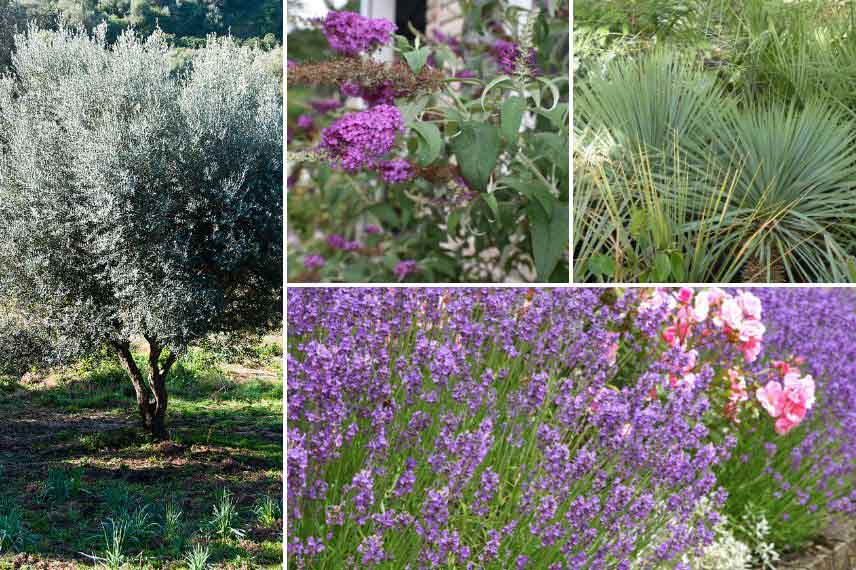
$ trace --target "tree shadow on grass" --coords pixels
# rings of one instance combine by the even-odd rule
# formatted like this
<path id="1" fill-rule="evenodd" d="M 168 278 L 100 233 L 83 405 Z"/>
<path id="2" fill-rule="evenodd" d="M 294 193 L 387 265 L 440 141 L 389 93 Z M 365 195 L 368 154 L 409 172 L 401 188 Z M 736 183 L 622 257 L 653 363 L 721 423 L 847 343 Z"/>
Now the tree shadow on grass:
<path id="1" fill-rule="evenodd" d="M 102 552 L 104 546 L 103 525 L 118 515 L 114 504 L 117 491 L 130 493 L 139 509 L 144 505 L 162 526 L 167 502 L 181 509 L 189 537 L 198 541 L 207 531 L 217 493 L 226 488 L 231 492 L 240 511 L 246 539 L 213 545 L 211 562 L 224 561 L 227 566 L 248 559 L 267 564 L 281 562 L 282 523 L 261 527 L 252 510 L 263 497 L 270 497 L 277 505 L 282 505 L 282 382 L 276 373 L 254 378 L 249 374 L 233 380 L 219 370 L 181 365 L 169 383 L 171 403 L 167 418 L 172 442 L 154 442 L 141 430 L 131 383 L 116 364 L 105 360 L 87 368 L 32 380 L 27 385 L 15 384 L 0 397 L 0 498 L 20 508 L 24 521 L 37 540 L 24 549 L 28 553 L 15 558 L 0 553 L 0 570 L 68 570 L 93 565 L 82 553 Z M 159 560 L 178 560 L 180 553 L 165 554 L 160 536 L 153 536 L 146 546 L 146 555 Z M 51 496 L 51 484 L 74 479 L 72 490 L 60 499 Z"/>

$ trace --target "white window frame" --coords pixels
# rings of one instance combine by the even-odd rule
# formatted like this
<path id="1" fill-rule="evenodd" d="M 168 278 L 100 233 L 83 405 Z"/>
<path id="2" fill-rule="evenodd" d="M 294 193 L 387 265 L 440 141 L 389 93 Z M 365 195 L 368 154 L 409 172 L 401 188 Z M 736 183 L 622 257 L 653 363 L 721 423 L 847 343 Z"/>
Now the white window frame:
<path id="1" fill-rule="evenodd" d="M 360 14 L 365 17 L 374 18 L 383 18 L 393 22 L 396 22 L 396 0 L 361 0 L 360 5 Z M 392 47 L 386 46 L 377 52 L 377 58 L 381 61 L 392 61 L 393 53 Z M 507 0 L 509 5 L 521 7 L 527 10 L 531 10 L 533 5 L 533 0 Z M 521 14 L 521 20 L 518 25 L 524 21 L 524 17 Z"/>

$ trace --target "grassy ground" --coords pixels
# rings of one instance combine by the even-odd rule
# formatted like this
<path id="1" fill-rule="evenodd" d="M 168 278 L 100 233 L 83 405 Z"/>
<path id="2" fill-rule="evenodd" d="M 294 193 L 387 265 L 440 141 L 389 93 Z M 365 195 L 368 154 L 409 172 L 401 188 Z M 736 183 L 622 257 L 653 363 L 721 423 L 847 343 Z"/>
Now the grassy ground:
<path id="1" fill-rule="evenodd" d="M 255 361 L 222 365 L 210 352 L 195 350 L 179 362 L 171 375 L 168 420 L 172 441 L 155 444 L 140 433 L 131 384 L 117 364 L 108 359 L 79 365 L 75 370 L 0 386 L 0 570 L 37 569 L 71 569 L 98 565 L 110 568 L 277 568 L 282 566 L 282 380 L 279 349 L 268 347 L 257 352 Z"/>

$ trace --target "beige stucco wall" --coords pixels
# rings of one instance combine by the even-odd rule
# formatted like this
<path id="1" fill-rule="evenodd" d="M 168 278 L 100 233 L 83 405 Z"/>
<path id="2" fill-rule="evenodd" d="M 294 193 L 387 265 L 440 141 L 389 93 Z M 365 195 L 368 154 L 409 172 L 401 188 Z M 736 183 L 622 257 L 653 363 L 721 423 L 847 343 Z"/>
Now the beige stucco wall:
<path id="1" fill-rule="evenodd" d="M 461 35 L 463 24 L 460 7 L 457 0 L 427 0 L 427 32 L 430 37 L 433 30 L 437 30 L 449 35 Z"/>

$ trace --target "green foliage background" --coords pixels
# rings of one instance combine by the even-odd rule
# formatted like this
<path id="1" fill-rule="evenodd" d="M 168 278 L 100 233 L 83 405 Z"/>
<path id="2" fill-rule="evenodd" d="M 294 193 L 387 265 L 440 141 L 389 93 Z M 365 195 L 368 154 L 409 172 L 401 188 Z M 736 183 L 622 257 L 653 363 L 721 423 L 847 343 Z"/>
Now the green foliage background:
<path id="1" fill-rule="evenodd" d="M 19 25 L 26 20 L 36 20 L 43 24 L 55 23 L 60 17 L 66 17 L 73 23 L 81 24 L 91 28 L 103 21 L 109 23 L 108 37 L 115 38 L 124 30 L 133 26 L 142 34 L 149 34 L 158 26 L 173 38 L 177 47 L 196 47 L 204 43 L 205 36 L 212 33 L 220 35 L 229 34 L 244 41 L 256 41 L 269 48 L 282 41 L 283 8 L 280 0 L 11 0 Z"/>

